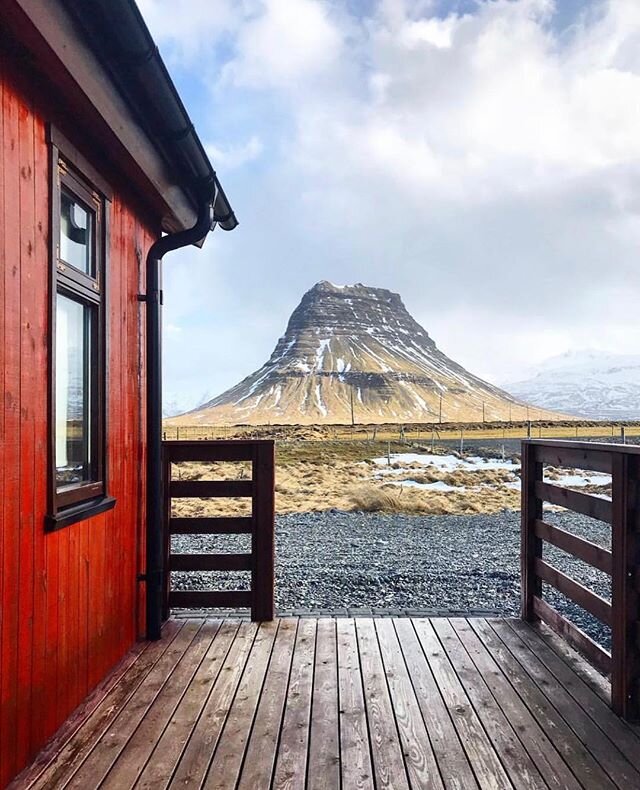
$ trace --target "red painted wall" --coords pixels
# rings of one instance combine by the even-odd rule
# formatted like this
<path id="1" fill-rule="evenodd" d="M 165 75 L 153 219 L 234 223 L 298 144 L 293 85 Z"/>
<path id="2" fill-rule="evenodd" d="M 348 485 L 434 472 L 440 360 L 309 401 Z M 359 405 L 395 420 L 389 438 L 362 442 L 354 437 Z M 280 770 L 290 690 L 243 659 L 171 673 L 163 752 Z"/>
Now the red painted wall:
<path id="1" fill-rule="evenodd" d="M 135 296 L 144 289 L 144 259 L 154 236 L 133 211 L 129 199 L 115 195 L 109 210 L 110 238 L 107 261 L 108 409 L 107 446 L 108 493 L 117 498 L 116 509 L 52 533 L 45 533 L 47 457 L 47 368 L 49 179 L 45 119 L 24 80 L 18 89 L 8 74 L 8 59 L 0 53 L 0 393 L 0 739 L 0 788 L 22 769 L 79 703 L 131 646 L 143 628 L 140 589 L 135 577 L 142 568 L 144 529 L 144 482 L 143 308 Z"/>

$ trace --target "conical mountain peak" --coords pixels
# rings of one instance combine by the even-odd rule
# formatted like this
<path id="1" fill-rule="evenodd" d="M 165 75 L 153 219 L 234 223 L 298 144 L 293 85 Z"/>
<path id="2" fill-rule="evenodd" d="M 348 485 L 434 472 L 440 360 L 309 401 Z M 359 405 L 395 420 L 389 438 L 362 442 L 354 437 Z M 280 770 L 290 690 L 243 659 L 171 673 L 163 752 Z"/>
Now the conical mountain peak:
<path id="1" fill-rule="evenodd" d="M 204 424 L 279 424 L 419 422 L 495 419 L 525 419 L 526 407 L 501 390 L 471 374 L 440 351 L 425 329 L 409 314 L 398 293 L 361 284 L 340 285 L 321 280 L 304 294 L 268 361 L 258 370 L 230 389 L 187 415 Z"/>

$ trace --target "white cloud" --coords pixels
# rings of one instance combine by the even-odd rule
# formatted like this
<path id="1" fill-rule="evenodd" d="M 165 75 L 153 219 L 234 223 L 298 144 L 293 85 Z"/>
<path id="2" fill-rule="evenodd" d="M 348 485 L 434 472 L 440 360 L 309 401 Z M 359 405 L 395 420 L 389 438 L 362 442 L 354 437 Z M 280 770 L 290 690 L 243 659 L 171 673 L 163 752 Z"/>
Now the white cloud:
<path id="1" fill-rule="evenodd" d="M 138 5 L 153 36 L 163 44 L 171 62 L 197 67 L 199 60 L 212 50 L 222 37 L 236 33 L 243 17 L 243 10 L 247 4 L 236 0 L 189 0 L 179 7 L 174 0 L 137 0 Z"/>
<path id="2" fill-rule="evenodd" d="M 223 67 L 222 79 L 232 85 L 255 88 L 274 88 L 291 89 L 304 87 L 305 82 L 330 69 L 341 53 L 342 34 L 330 17 L 328 6 L 315 0 L 264 0 L 260 13 L 246 19 L 239 32 L 236 44 L 237 56 Z"/>
<path id="3" fill-rule="evenodd" d="M 330 0 L 265 0 L 241 3 L 194 3 L 196 21 L 174 23 L 165 14 L 169 0 L 144 0 L 160 43 L 187 58 L 226 36 L 225 53 L 209 63 L 212 142 L 209 149 L 242 225 L 210 246 L 189 285 L 174 283 L 186 304 L 200 304 L 207 287 L 224 288 L 225 304 L 195 331 L 215 333 L 220 321 L 259 322 L 253 335 L 243 326 L 244 348 L 238 348 L 246 370 L 266 356 L 302 291 L 320 278 L 367 282 L 400 291 L 437 341 L 477 371 L 499 371 L 543 354 L 592 345 L 632 352 L 640 342 L 633 307 L 640 296 L 640 268 L 637 263 L 640 222 L 640 5 L 636 0 L 590 0 L 568 28 L 557 30 L 553 0 L 479 0 L 472 13 L 434 16 L 430 1 L 383 0 L 364 18 L 347 12 L 348 5 Z M 222 364 L 217 375 L 212 362 L 212 387 L 231 384 Z M 260 172 L 241 166 L 261 157 Z"/>
<path id="4" fill-rule="evenodd" d="M 253 135 L 244 143 L 232 143 L 220 146 L 210 143 L 206 146 L 207 153 L 216 167 L 221 166 L 228 169 L 232 169 L 240 167 L 259 158 L 264 149 L 263 143 L 257 135 Z"/>

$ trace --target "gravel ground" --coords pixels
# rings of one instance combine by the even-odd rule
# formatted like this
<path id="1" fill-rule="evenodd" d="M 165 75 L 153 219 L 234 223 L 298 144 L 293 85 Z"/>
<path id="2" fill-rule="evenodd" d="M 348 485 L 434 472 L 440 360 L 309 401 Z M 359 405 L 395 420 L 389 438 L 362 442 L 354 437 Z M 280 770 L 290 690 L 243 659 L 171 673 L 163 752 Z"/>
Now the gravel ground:
<path id="1" fill-rule="evenodd" d="M 517 615 L 519 609 L 520 513 L 512 511 L 489 515 L 459 516 L 408 516 L 397 514 L 328 512 L 278 516 L 276 531 L 276 604 L 280 613 L 298 611 L 352 613 L 359 609 L 381 613 L 429 611 L 435 614 L 491 612 L 504 615 Z M 549 545 L 545 558 L 605 598 L 610 598 L 610 578 Z M 249 579 L 246 573 L 173 573 L 174 589 L 248 589 Z M 609 548 L 609 526 L 571 512 L 547 512 L 544 519 Z M 248 536 L 175 536 L 174 551 L 200 551 L 233 552 L 248 550 Z M 545 598 L 603 644 L 609 646 L 610 630 L 550 588 L 544 591 Z"/>

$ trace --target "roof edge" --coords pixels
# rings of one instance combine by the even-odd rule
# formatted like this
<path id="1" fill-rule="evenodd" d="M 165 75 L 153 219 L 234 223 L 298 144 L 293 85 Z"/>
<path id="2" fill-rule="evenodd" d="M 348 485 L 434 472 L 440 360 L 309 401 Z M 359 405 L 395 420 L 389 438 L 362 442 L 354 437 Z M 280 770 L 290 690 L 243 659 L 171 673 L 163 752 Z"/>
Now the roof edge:
<path id="1" fill-rule="evenodd" d="M 211 199 L 213 211 L 213 223 L 225 230 L 233 230 L 238 224 L 235 214 L 147 26 L 134 0 L 60 0 L 117 88 L 137 121 L 162 156 L 176 181 L 197 208 L 201 201 Z"/>

